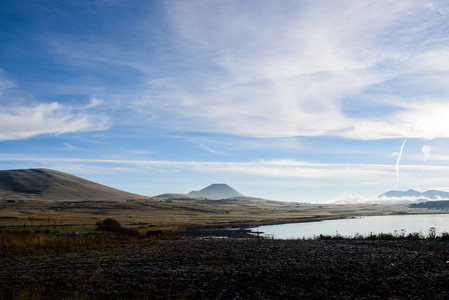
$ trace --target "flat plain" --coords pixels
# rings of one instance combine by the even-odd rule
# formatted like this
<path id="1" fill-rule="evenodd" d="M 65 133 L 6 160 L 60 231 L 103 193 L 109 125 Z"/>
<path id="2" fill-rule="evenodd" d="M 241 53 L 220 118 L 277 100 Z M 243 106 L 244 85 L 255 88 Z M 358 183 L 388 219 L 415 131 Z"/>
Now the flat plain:
<path id="1" fill-rule="evenodd" d="M 234 226 L 243 225 L 254 226 L 268 224 L 299 222 L 359 216 L 364 216 L 398 214 L 443 213 L 441 210 L 415 209 L 410 208 L 405 204 L 359 204 L 349 205 L 303 204 L 283 202 L 269 204 L 252 201 L 224 205 L 222 204 L 198 203 L 194 201 L 177 201 L 169 202 L 155 198 L 146 199 L 130 199 L 123 201 L 101 200 L 74 201 L 36 200 L 0 200 L 0 227 L 25 227 L 54 228 L 71 226 L 72 227 L 93 227 L 97 221 L 107 218 L 112 218 L 116 219 L 126 226 L 137 227 L 165 227 L 180 226 L 184 227 L 204 225 L 221 226 Z"/>

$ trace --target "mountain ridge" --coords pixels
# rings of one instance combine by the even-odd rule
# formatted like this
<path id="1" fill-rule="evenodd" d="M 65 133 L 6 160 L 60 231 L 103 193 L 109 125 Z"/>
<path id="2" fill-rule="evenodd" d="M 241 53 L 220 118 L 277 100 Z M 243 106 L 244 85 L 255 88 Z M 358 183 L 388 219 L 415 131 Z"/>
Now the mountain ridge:
<path id="1" fill-rule="evenodd" d="M 416 197 L 416 198 L 420 197 L 437 200 L 438 199 L 449 199 L 449 192 L 447 192 L 436 190 L 428 190 L 422 193 L 418 191 L 411 189 L 407 190 L 409 191 L 403 191 L 391 190 L 384 193 L 378 196 L 379 197 L 397 197 L 401 198 L 406 197 Z"/>

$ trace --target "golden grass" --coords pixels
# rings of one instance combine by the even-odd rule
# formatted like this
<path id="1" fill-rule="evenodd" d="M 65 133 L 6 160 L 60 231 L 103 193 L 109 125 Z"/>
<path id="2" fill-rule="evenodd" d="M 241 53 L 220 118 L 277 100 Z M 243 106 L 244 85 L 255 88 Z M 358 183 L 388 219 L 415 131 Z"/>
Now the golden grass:
<path id="1" fill-rule="evenodd" d="M 89 250 L 109 247 L 111 248 L 119 246 L 121 241 L 110 236 L 98 235 L 90 235 L 78 237 L 58 236 L 53 236 L 47 232 L 28 230 L 0 230 L 0 257 L 13 257 L 21 255 L 34 255 L 47 254 L 51 252 L 74 252 L 84 250 Z"/>
<path id="2" fill-rule="evenodd" d="M 8 258 L 12 258 L 25 255 L 45 255 L 61 253 L 69 253 L 90 250 L 107 250 L 125 247 L 147 245 L 158 240 L 166 240 L 183 239 L 184 237 L 176 234 L 176 232 L 168 231 L 158 236 L 149 238 L 145 237 L 145 230 L 129 230 L 125 227 L 124 230 L 118 233 L 102 232 L 85 232 L 81 231 L 81 236 L 74 237 L 61 235 L 54 237 L 50 231 L 34 230 L 0 230 L 0 257 Z"/>

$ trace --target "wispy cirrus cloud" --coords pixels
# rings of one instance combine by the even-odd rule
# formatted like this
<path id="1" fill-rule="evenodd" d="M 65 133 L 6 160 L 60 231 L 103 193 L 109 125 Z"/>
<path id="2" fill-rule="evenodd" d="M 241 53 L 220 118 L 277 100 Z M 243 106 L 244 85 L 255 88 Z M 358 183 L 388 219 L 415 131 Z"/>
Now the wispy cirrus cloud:
<path id="1" fill-rule="evenodd" d="M 52 134 L 57 135 L 70 132 L 104 130 L 110 126 L 108 117 L 100 113 L 88 113 L 89 110 L 102 104 L 104 101 L 94 96 L 91 97 L 88 105 L 75 107 L 71 105 L 54 102 L 49 103 L 45 102 L 38 103 L 30 96 L 22 97 L 23 91 L 12 81 L 7 79 L 7 74 L 0 69 L 0 141 L 23 139 L 45 134 Z"/>
<path id="2" fill-rule="evenodd" d="M 11 81 L 6 79 L 4 75 L 4 71 L 0 69 L 0 96 L 2 96 L 3 90 L 14 87 L 16 85 Z"/>
<path id="3" fill-rule="evenodd" d="M 170 83 L 162 94 L 150 89 L 149 94 L 139 105 L 160 116 L 156 121 L 169 128 L 205 132 L 262 137 L 331 135 L 363 140 L 405 137 L 432 138 L 449 136 L 443 116 L 449 108 L 446 84 L 449 74 L 449 65 L 445 58 L 449 56 L 446 37 L 448 4 L 442 1 L 417 2 L 413 1 L 392 2 L 388 1 L 364 2 L 349 1 L 286 1 L 282 6 L 269 2 L 245 2 L 237 1 L 215 2 L 193 1 L 167 2 L 167 8 L 176 38 L 174 41 L 192 71 L 175 77 L 176 89 Z M 413 97 L 399 90 L 407 86 L 415 91 Z M 426 113 L 422 126 L 416 129 L 414 124 Z M 440 96 L 429 89 L 429 83 L 440 91 Z"/>
<path id="4" fill-rule="evenodd" d="M 53 102 L 54 103 L 41 104 L 34 106 L 0 106 L 0 141 L 29 138 L 35 136 L 45 134 L 52 134 L 57 135 L 70 132 L 101 130 L 107 129 L 109 125 L 107 117 L 99 115 L 91 115 L 80 112 L 75 112 L 69 107 Z"/>
<path id="5" fill-rule="evenodd" d="M 449 109 L 449 89 L 446 84 L 449 79 L 449 49 L 447 41 L 449 4 L 442 0 L 416 1 L 390 1 L 362 2 L 355 0 L 329 1 L 283 1 L 282 5 L 268 1 L 224 1 L 218 2 L 188 0 L 164 2 L 167 23 L 154 23 L 154 15 L 162 6 L 152 7 L 122 2 L 100 7 L 113 16 L 123 11 L 136 16 L 133 20 L 121 19 L 119 31 L 114 21 L 98 20 L 92 7 L 72 4 L 86 10 L 88 26 L 101 25 L 107 36 L 93 30 L 78 32 L 80 22 L 76 17 L 68 20 L 76 30 L 72 32 L 45 31 L 38 36 L 47 47 L 39 48 L 46 55 L 51 55 L 59 68 L 76 70 L 81 75 L 65 78 L 64 86 L 41 81 L 42 89 L 54 89 L 62 94 L 97 93 L 105 104 L 120 103 L 124 120 L 138 119 L 135 126 L 139 126 L 143 116 L 153 128 L 257 137 L 334 136 L 367 140 L 406 137 L 430 139 L 449 136 L 444 116 Z M 415 123 L 425 114 L 422 125 L 415 129 Z M 0 81 L 0 90 L 10 82 Z M 138 113 L 139 118 L 129 116 Z"/>
<path id="6" fill-rule="evenodd" d="M 225 155 L 226 153 L 224 151 L 213 149 L 210 147 L 204 144 L 200 144 L 199 146 L 200 148 L 205 150 L 211 153 L 221 155 Z"/>
<path id="7" fill-rule="evenodd" d="M 67 83 L 61 93 L 72 93 L 97 91 L 105 104 L 120 103 L 123 119 L 116 122 L 137 120 L 135 126 L 141 126 L 142 117 L 149 121 L 144 124 L 153 128 L 257 137 L 330 136 L 366 140 L 409 137 L 430 139 L 449 136 L 444 116 L 449 109 L 449 90 L 446 83 L 449 79 L 449 49 L 447 41 L 449 4 L 440 0 L 418 1 L 390 1 L 362 2 L 355 0 L 329 1 L 285 1 L 280 5 L 271 1 L 224 1 L 218 2 L 188 0 L 164 2 L 167 23 L 155 29 L 152 12 L 156 11 L 145 6 L 121 3 L 108 13 L 124 10 L 139 17 L 121 22 L 120 31 L 113 22 L 103 22 L 102 27 L 108 34 L 106 38 L 92 31 L 85 35 L 46 32 L 42 37 L 50 47 L 49 51 L 60 65 L 66 64 L 77 70 L 87 70 L 96 76 L 82 76 Z M 425 114 L 421 127 L 415 128 L 415 124 Z M 89 24 L 95 24 L 94 14 L 89 14 Z M 135 36 L 139 43 L 127 39 L 129 35 Z M 164 33 L 164 40 L 158 34 Z"/>

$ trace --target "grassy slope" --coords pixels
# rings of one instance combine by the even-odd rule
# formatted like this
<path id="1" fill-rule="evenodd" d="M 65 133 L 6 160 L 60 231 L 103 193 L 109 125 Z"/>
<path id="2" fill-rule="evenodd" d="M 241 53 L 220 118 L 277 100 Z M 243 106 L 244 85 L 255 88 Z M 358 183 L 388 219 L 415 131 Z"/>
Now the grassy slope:
<path id="1" fill-rule="evenodd" d="M 128 199 L 149 199 L 152 197 L 141 196 L 116 189 L 65 173 L 48 169 L 24 169 L 18 170 L 0 171 L 0 199 L 7 200 L 43 200 L 66 201 L 109 200 L 120 201 L 124 201 Z"/>

